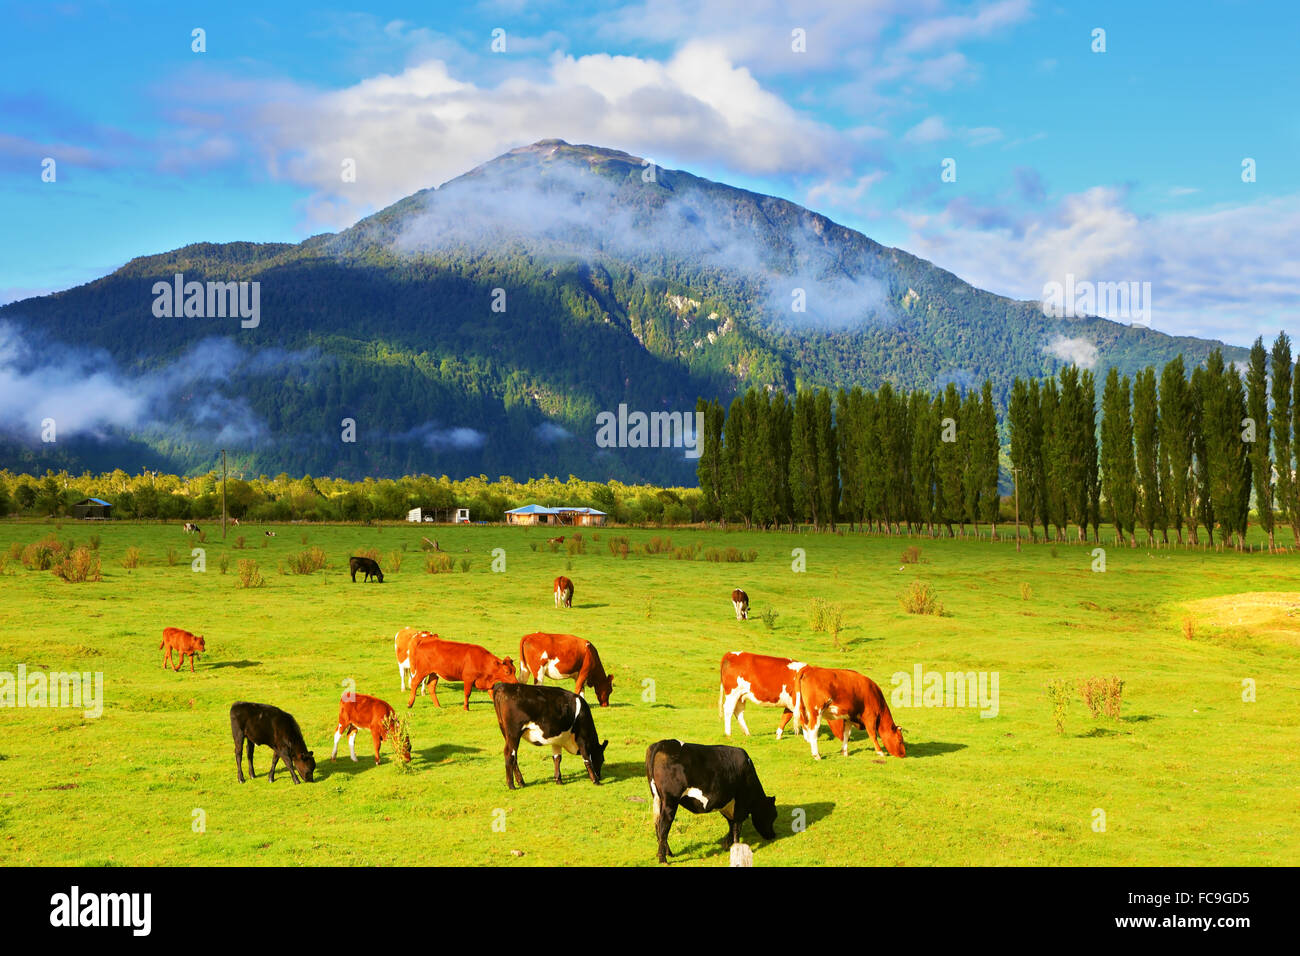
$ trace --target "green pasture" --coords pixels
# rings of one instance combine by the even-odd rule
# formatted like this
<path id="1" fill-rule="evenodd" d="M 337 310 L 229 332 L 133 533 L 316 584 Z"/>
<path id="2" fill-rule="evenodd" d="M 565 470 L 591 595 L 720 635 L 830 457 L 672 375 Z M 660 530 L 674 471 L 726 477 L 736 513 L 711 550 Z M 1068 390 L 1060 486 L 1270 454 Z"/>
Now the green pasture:
<path id="1" fill-rule="evenodd" d="M 779 710 L 748 706 L 749 738 L 732 728 L 779 807 L 778 840 L 765 841 L 746 823 L 757 865 L 1297 865 L 1300 854 L 1300 555 L 1106 546 L 1106 572 L 1093 571 L 1092 544 L 1014 546 L 1006 541 L 738 531 L 586 529 L 586 553 L 549 550 L 545 528 L 285 525 L 232 527 L 225 541 L 209 521 L 201 544 L 173 524 L 0 521 L 0 555 L 50 534 L 85 545 L 97 534 L 103 581 L 73 585 L 7 557 L 0 578 L 0 672 L 101 671 L 105 703 L 98 719 L 74 709 L 0 708 L 0 846 L 9 865 L 654 865 L 655 847 L 643 758 L 648 743 L 668 736 L 701 743 L 726 743 L 718 713 L 718 660 L 729 649 L 778 654 L 867 673 L 891 696 L 895 672 L 998 672 L 998 715 L 985 719 L 974 707 L 895 707 L 909 756 L 879 758 L 859 730 L 845 759 L 823 726 L 820 762 L 798 736 L 773 737 Z M 536 630 L 572 633 L 594 641 L 615 681 L 612 707 L 594 709 L 598 732 L 609 741 L 604 785 L 589 784 L 576 757 L 564 757 L 564 786 L 552 783 L 549 750 L 526 748 L 519 756 L 527 787 L 506 790 L 500 735 L 488 695 L 476 690 L 465 713 L 458 684 L 441 684 L 442 710 L 422 695 L 407 712 L 394 661 L 392 635 L 413 624 L 517 658 L 520 636 Z M 257 779 L 237 783 L 227 709 L 236 699 L 270 703 L 295 714 L 318 760 L 316 783 L 295 787 L 286 773 L 269 784 L 270 750 L 257 749 Z M 409 713 L 415 759 L 404 773 L 387 752 L 377 768 L 358 736 L 360 762 L 328 760 L 344 681 Z M 1125 682 L 1120 720 L 1092 716 L 1076 693 L 1058 733 L 1046 684 L 1115 675 Z M 723 818 L 680 813 L 670 839 L 679 865 L 725 865 Z M 158 645 L 165 625 L 206 635 L 196 672 L 163 670 Z M 638 553 L 654 535 L 685 545 L 757 551 L 751 564 Z M 942 617 L 906 614 L 899 597 L 915 579 L 929 584 L 947 611 Z M 346 558 L 377 547 L 388 578 L 382 585 L 349 581 Z M 1247 592 L 1294 594 L 1295 629 L 1285 597 L 1268 621 L 1234 610 Z M 809 625 L 815 597 L 842 605 L 841 648 Z M 289 558 L 314 545 L 324 549 L 330 564 L 314 574 L 280 573 Z M 420 544 L 427 533 L 457 562 L 451 573 L 427 573 Z M 577 584 L 572 610 L 555 609 L 549 584 L 561 572 Z M 266 585 L 237 588 L 239 559 L 257 560 Z M 737 623 L 728 598 L 735 585 L 750 593 L 752 619 Z M 633 547 L 626 559 L 610 554 L 609 539 L 625 534 Z M 141 549 L 142 565 L 128 570 L 120 563 L 129 545 Z M 190 547 L 206 549 L 206 572 L 192 571 Z M 806 571 L 792 571 L 794 548 L 806 551 Z M 505 572 L 492 572 L 493 549 L 504 549 Z M 901 562 L 906 546 L 920 547 L 919 563 Z"/>

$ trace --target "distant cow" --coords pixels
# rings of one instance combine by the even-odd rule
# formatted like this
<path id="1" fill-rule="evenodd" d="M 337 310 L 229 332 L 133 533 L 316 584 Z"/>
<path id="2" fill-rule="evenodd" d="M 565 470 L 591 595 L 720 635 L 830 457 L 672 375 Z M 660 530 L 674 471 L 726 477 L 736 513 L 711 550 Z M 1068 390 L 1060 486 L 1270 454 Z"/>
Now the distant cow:
<path id="1" fill-rule="evenodd" d="M 178 654 L 174 671 L 178 671 L 182 668 L 186 654 L 190 656 L 192 674 L 195 669 L 195 658 L 197 653 L 206 651 L 203 635 L 195 635 L 185 630 L 172 627 L 165 627 L 163 633 L 163 638 L 158 649 L 166 648 L 166 652 L 163 662 L 164 667 L 169 666 L 174 651 Z"/>
<path id="2" fill-rule="evenodd" d="M 427 679 L 432 680 L 428 691 L 436 706 L 441 706 L 436 693 L 438 679 L 464 682 L 464 709 L 468 710 L 469 697 L 473 688 L 490 691 L 497 682 L 518 683 L 511 657 L 498 658 L 479 645 L 435 639 L 423 639 L 412 644 L 409 655 L 411 680 L 408 708 L 414 705 L 417 687 Z"/>
<path id="3" fill-rule="evenodd" d="M 411 676 L 410 650 L 418 640 L 427 638 L 437 640 L 439 636 L 423 629 L 412 627 L 404 627 L 397 632 L 394 637 L 394 646 L 399 672 L 400 689 L 406 690 Z M 420 686 L 419 691 L 424 693 L 424 687 Z"/>
<path id="4" fill-rule="evenodd" d="M 809 742 L 813 758 L 820 759 L 817 738 L 822 714 L 827 713 L 832 734 L 841 741 L 843 755 L 847 756 L 851 727 L 856 726 L 867 731 L 871 737 L 877 755 L 882 755 L 881 740 L 890 754 L 902 758 L 906 752 L 901 730 L 895 723 L 880 687 L 870 678 L 851 670 L 807 666 L 799 673 L 796 701 L 799 707 L 805 739 Z"/>
<path id="5" fill-rule="evenodd" d="M 784 710 L 775 733 L 778 740 L 793 715 L 796 719 L 795 730 L 800 730 L 796 701 L 798 675 L 807 664 L 786 658 L 732 651 L 723 656 L 720 669 L 719 711 L 724 721 L 724 733 L 730 737 L 732 717 L 737 719 L 744 734 L 751 735 L 744 717 L 745 702 L 781 706 Z"/>
<path id="6" fill-rule="evenodd" d="M 747 620 L 749 607 L 749 601 L 747 593 L 738 588 L 733 590 L 731 598 L 737 620 Z"/>
<path id="7" fill-rule="evenodd" d="M 264 531 L 265 537 L 275 537 L 276 533 L 270 530 Z"/>
<path id="8" fill-rule="evenodd" d="M 283 760 L 295 784 L 301 783 L 300 778 L 313 783 L 315 761 L 313 753 L 307 750 L 299 725 L 290 714 L 271 705 L 246 702 L 237 702 L 231 706 L 230 715 L 239 783 L 245 782 L 242 767 L 242 750 L 246 741 L 250 776 L 255 777 L 253 762 L 254 744 L 271 747 L 273 754 L 269 778 L 273 782 L 277 762 Z"/>
<path id="9" fill-rule="evenodd" d="M 518 765 L 517 753 L 521 738 L 539 747 L 549 745 L 552 749 L 555 783 L 562 783 L 560 768 L 562 750 L 581 756 L 592 783 L 599 785 L 607 741 L 599 741 L 589 705 L 579 696 L 563 688 L 500 683 L 493 688 L 492 697 L 498 721 L 505 743 L 505 767 L 508 787 L 523 786 L 524 781 Z"/>
<path id="10" fill-rule="evenodd" d="M 533 633 L 522 638 L 520 645 L 520 678 L 531 672 L 535 686 L 542 677 L 554 679 L 575 678 L 574 693 L 582 695 L 586 684 L 591 683 L 601 707 L 608 706 L 612 687 L 612 675 L 606 674 L 595 646 L 588 641 L 571 635 L 559 634 Z"/>
<path id="11" fill-rule="evenodd" d="M 201 530 L 197 524 L 186 522 L 183 527 L 186 533 L 196 533 Z"/>
<path id="12" fill-rule="evenodd" d="M 574 591 L 574 586 L 572 581 L 566 577 L 560 576 L 554 580 L 553 587 L 555 602 L 555 607 L 564 607 L 571 608 Z"/>
<path id="13" fill-rule="evenodd" d="M 728 820 L 729 827 L 724 839 L 728 848 L 740 841 L 743 822 L 749 816 L 760 835 L 769 840 L 775 839 L 774 823 L 777 817 L 775 797 L 766 795 L 749 755 L 743 749 L 724 745 L 699 745 L 666 738 L 650 745 L 646 753 L 646 774 L 652 797 L 652 814 L 658 842 L 658 862 L 665 863 L 672 852 L 668 844 L 668 834 L 679 806 L 695 814 L 717 811 Z"/>
<path id="14" fill-rule="evenodd" d="M 355 576 L 358 571 L 364 572 L 363 582 L 368 581 L 373 577 L 377 577 L 379 583 L 383 583 L 383 572 L 375 560 L 367 557 L 353 556 L 350 560 L 351 579 L 355 584 Z"/>
<path id="15" fill-rule="evenodd" d="M 368 729 L 372 734 L 376 766 L 380 763 L 382 741 L 393 734 L 396 724 L 396 716 L 393 707 L 381 699 L 366 695 L 345 693 L 341 700 L 338 720 L 331 759 L 336 759 L 340 740 L 344 734 L 348 733 L 348 748 L 352 761 L 357 761 L 354 744 L 358 729 Z M 409 735 L 404 734 L 396 743 L 399 755 L 408 764 L 411 759 L 411 748 Z"/>
<path id="16" fill-rule="evenodd" d="M 549 538 L 547 544 L 562 544 L 566 541 L 564 536 L 559 536 L 557 537 Z"/>

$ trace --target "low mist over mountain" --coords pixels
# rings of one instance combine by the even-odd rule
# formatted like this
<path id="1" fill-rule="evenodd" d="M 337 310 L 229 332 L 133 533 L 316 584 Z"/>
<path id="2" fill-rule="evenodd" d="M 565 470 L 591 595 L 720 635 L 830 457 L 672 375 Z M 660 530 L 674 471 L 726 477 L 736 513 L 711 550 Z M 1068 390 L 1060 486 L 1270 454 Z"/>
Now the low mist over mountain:
<path id="1" fill-rule="evenodd" d="M 699 396 L 724 399 L 752 384 L 790 390 L 802 385 L 924 388 L 991 381 L 1002 405 L 1014 376 L 1045 376 L 1070 361 L 1130 371 L 1184 353 L 1193 366 L 1216 344 L 1093 318 L 1051 320 L 1039 306 L 982 292 L 930 263 L 872 240 L 793 203 L 650 165 L 623 152 L 548 140 L 514 150 L 438 188 L 418 192 L 341 232 L 294 243 L 199 244 L 135 260 L 95 283 L 0 308 L 0 460 L 14 468 L 206 470 L 228 449 L 235 471 L 364 477 L 423 472 L 452 475 L 562 475 L 693 484 L 694 462 L 679 450 L 598 448 L 595 415 L 605 410 L 692 411 Z M 190 282 L 206 284 L 191 300 Z"/>

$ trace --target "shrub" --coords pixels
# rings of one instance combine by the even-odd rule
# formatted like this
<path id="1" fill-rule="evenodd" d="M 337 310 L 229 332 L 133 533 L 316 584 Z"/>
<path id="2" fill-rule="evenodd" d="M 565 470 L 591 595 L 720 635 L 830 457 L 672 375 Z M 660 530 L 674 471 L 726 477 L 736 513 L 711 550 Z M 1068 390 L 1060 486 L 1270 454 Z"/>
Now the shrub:
<path id="1" fill-rule="evenodd" d="M 918 564 L 920 561 L 920 548 L 917 546 L 908 546 L 903 551 L 901 557 L 901 563 L 905 565 L 912 564 Z"/>
<path id="2" fill-rule="evenodd" d="M 122 568 L 133 569 L 139 566 L 141 562 L 141 554 L 140 549 L 136 546 L 129 546 L 126 551 L 121 561 Z"/>
<path id="3" fill-rule="evenodd" d="M 40 541 L 27 545 L 21 552 L 21 560 L 24 566 L 31 570 L 49 570 L 57 563 L 62 560 L 65 549 L 64 543 L 60 542 L 52 534 Z"/>
<path id="4" fill-rule="evenodd" d="M 943 616 L 945 612 L 943 606 L 937 599 L 929 584 L 914 580 L 901 598 L 901 604 L 906 613 L 925 615 Z"/>
<path id="5" fill-rule="evenodd" d="M 672 551 L 673 547 L 671 539 L 666 537 L 661 538 L 657 535 L 649 539 L 642 548 L 645 554 L 659 554 Z"/>
<path id="6" fill-rule="evenodd" d="M 1102 678 L 1092 677 L 1080 681 L 1079 690 L 1084 703 L 1092 717 L 1097 718 L 1101 713 L 1104 705 L 1103 698 L 1106 681 Z"/>
<path id="7" fill-rule="evenodd" d="M 771 608 L 766 608 L 760 616 L 762 621 L 769 630 L 774 629 L 776 621 L 779 615 Z"/>
<path id="8" fill-rule="evenodd" d="M 462 558 L 460 561 L 460 568 L 462 573 L 468 573 L 472 565 L 471 559 L 467 558 Z"/>
<path id="9" fill-rule="evenodd" d="M 566 539 L 566 547 L 568 555 L 582 554 L 586 554 L 586 542 L 579 534 Z"/>
<path id="10" fill-rule="evenodd" d="M 1195 640 L 1195 620 L 1190 616 L 1183 618 L 1182 627 L 1182 631 L 1185 638 L 1191 640 Z"/>
<path id="11" fill-rule="evenodd" d="M 810 604 L 809 625 L 811 630 L 815 632 L 822 632 L 826 630 L 826 622 L 828 602 L 824 599 L 819 597 L 813 599 Z"/>
<path id="12" fill-rule="evenodd" d="M 237 587 L 242 588 L 254 588 L 264 586 L 265 582 L 259 570 L 257 561 L 253 559 L 240 559 L 238 563 L 238 578 Z"/>
<path id="13" fill-rule="evenodd" d="M 673 558 L 677 560 L 695 560 L 696 556 L 701 548 L 700 544 L 697 542 L 687 547 L 677 547 L 673 549 Z"/>
<path id="14" fill-rule="evenodd" d="M 311 574 L 326 567 L 327 560 L 325 552 L 319 546 L 314 546 L 288 559 L 288 564 L 291 571 L 296 574 Z"/>
<path id="15" fill-rule="evenodd" d="M 98 551 L 100 547 L 101 539 L 99 534 L 92 534 L 89 538 L 89 548 L 94 551 Z"/>
<path id="16" fill-rule="evenodd" d="M 840 649 L 839 636 L 843 626 L 843 610 L 841 605 L 837 603 L 827 605 L 824 618 L 827 630 L 831 637 L 833 645 L 836 649 Z"/>
<path id="17" fill-rule="evenodd" d="M 218 561 L 220 573 L 225 574 L 228 572 L 230 559 L 228 554 L 223 553 L 220 556 Z"/>
<path id="18" fill-rule="evenodd" d="M 1052 705 L 1053 719 L 1058 733 L 1064 733 L 1064 725 L 1072 690 L 1069 682 L 1062 679 L 1051 680 L 1046 686 L 1048 698 Z"/>
<path id="19" fill-rule="evenodd" d="M 1020 593 L 1022 600 L 1028 601 L 1032 599 L 1033 593 L 1031 586 L 1026 582 L 1022 582 L 1020 586 Z"/>
<path id="20" fill-rule="evenodd" d="M 55 574 L 66 582 L 73 583 L 95 582 L 101 581 L 100 560 L 98 554 L 86 547 L 77 547 L 53 568 Z"/>
<path id="21" fill-rule="evenodd" d="M 399 572 L 400 570 L 403 558 L 403 551 L 399 550 L 394 550 L 389 552 L 388 556 L 385 562 L 390 574 Z"/>
<path id="22" fill-rule="evenodd" d="M 452 559 L 449 555 L 441 553 L 431 553 L 426 556 L 425 563 L 425 568 L 427 572 L 433 574 L 450 572 L 452 569 Z"/>
<path id="23" fill-rule="evenodd" d="M 1125 682 L 1117 677 L 1113 676 L 1106 680 L 1103 692 L 1103 707 L 1107 716 L 1114 720 L 1119 720 L 1122 701 L 1122 695 Z"/>
<path id="24" fill-rule="evenodd" d="M 234 547 L 238 549 L 245 549 L 245 537 L 242 535 L 238 535 L 235 541 Z"/>
<path id="25" fill-rule="evenodd" d="M 15 541 L 10 544 L 8 555 L 9 559 L 17 561 L 21 559 L 23 551 L 23 545 L 19 542 Z"/>

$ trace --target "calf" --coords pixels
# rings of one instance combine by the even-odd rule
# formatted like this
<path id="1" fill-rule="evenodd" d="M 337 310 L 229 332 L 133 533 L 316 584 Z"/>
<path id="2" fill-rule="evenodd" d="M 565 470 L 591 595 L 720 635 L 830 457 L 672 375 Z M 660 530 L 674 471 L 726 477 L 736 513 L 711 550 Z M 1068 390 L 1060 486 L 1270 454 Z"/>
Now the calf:
<path id="1" fill-rule="evenodd" d="M 182 668 L 186 654 L 190 656 L 192 674 L 195 669 L 195 659 L 198 652 L 205 652 L 205 641 L 202 635 L 195 635 L 185 630 L 172 627 L 165 627 L 163 633 L 163 638 L 158 649 L 166 648 L 166 652 L 162 666 L 167 667 L 171 661 L 173 650 L 178 654 L 174 671 L 178 671 Z"/>
<path id="2" fill-rule="evenodd" d="M 299 777 L 308 782 L 313 782 L 315 763 L 313 752 L 307 750 L 299 725 L 291 715 L 271 705 L 246 702 L 237 702 L 231 706 L 230 717 L 239 782 L 245 782 L 242 767 L 242 750 L 246 741 L 250 776 L 255 777 L 253 762 L 254 744 L 272 747 L 273 755 L 269 778 L 273 782 L 277 762 L 283 760 L 295 784 L 301 783 Z"/>
<path id="3" fill-rule="evenodd" d="M 737 621 L 747 620 L 749 607 L 749 601 L 747 593 L 738 588 L 733 590 L 731 598 Z"/>
<path id="4" fill-rule="evenodd" d="M 784 729 L 794 715 L 796 732 L 801 728 L 795 701 L 798 675 L 807 664 L 786 658 L 751 654 L 734 651 L 723 655 L 720 670 L 719 712 L 724 721 L 724 733 L 730 737 L 732 717 L 736 718 L 745 734 L 751 735 L 744 717 L 745 702 L 782 706 L 783 712 L 775 734 L 778 740 Z"/>
<path id="5" fill-rule="evenodd" d="M 183 527 L 186 533 L 196 533 L 201 530 L 197 524 L 186 522 Z"/>
<path id="6" fill-rule="evenodd" d="M 520 645 L 520 677 L 532 673 L 532 683 L 536 685 L 541 677 L 556 679 L 576 678 L 574 693 L 582 695 L 586 684 L 590 682 L 602 707 L 608 706 L 612 687 L 612 675 L 606 674 L 595 646 L 589 642 L 571 635 L 534 633 L 522 637 Z"/>
<path id="7" fill-rule="evenodd" d="M 275 537 L 276 533 L 270 530 L 264 531 L 265 537 Z"/>
<path id="8" fill-rule="evenodd" d="M 559 536 L 557 537 L 549 538 L 547 544 L 562 544 L 566 541 L 564 536 Z"/>
<path id="9" fill-rule="evenodd" d="M 479 645 L 437 639 L 416 641 L 410 648 L 410 670 L 412 674 L 408 708 L 414 705 L 417 687 L 427 679 L 432 680 L 428 691 L 436 706 L 440 706 L 436 693 L 438 679 L 464 682 L 464 709 L 468 711 L 469 698 L 473 688 L 490 691 L 497 682 L 517 683 L 513 661 L 508 657 L 500 659 Z"/>
<path id="10" fill-rule="evenodd" d="M 394 641 L 394 646 L 399 672 L 400 689 L 406 690 L 411 676 L 410 650 L 420 639 L 438 639 L 438 635 L 415 627 L 404 627 L 395 634 Z M 425 692 L 424 686 L 420 686 L 419 691 Z"/>
<path id="11" fill-rule="evenodd" d="M 351 582 L 355 583 L 355 578 L 358 571 L 364 572 L 363 582 L 368 581 L 373 577 L 377 577 L 379 583 L 383 583 L 383 573 L 377 562 L 373 559 L 361 556 L 351 556 L 350 561 Z"/>
<path id="12" fill-rule="evenodd" d="M 491 690 L 498 722 L 505 742 L 505 767 L 508 787 L 523 786 L 524 781 L 518 765 L 517 753 L 521 738 L 540 746 L 549 745 L 552 749 L 555 783 L 562 783 L 560 768 L 562 750 L 582 757 L 592 783 L 599 785 L 607 741 L 599 741 L 589 705 L 579 696 L 563 688 L 500 683 Z"/>
<path id="13" fill-rule="evenodd" d="M 728 830 L 723 840 L 729 848 L 740 841 L 743 821 L 751 816 L 755 829 L 767 840 L 775 839 L 774 825 L 777 815 L 775 797 L 766 795 L 749 755 L 743 749 L 724 745 L 699 745 L 666 738 L 650 745 L 646 753 L 646 773 L 652 797 L 652 814 L 658 842 L 658 862 L 665 863 L 672 852 L 668 844 L 668 834 L 679 806 L 697 814 L 716 810 L 728 820 Z"/>
<path id="14" fill-rule="evenodd" d="M 354 744 L 358 729 L 368 729 L 372 735 L 376 766 L 380 763 L 382 741 L 393 734 L 397 721 L 394 709 L 386 702 L 378 698 L 366 695 L 345 693 L 341 700 L 338 720 L 331 759 L 336 759 L 340 740 L 344 733 L 348 733 L 348 748 L 352 761 L 357 761 Z M 396 743 L 399 755 L 408 764 L 411 759 L 410 736 L 404 733 Z"/>
<path id="15" fill-rule="evenodd" d="M 574 586 L 572 581 L 566 577 L 560 576 L 554 580 L 553 587 L 555 602 L 555 607 L 562 607 L 571 608 L 574 590 Z"/>
<path id="16" fill-rule="evenodd" d="M 890 754 L 900 758 L 906 755 L 901 729 L 895 723 L 880 687 L 868 677 L 851 670 L 807 666 L 799 673 L 796 702 L 813 757 L 820 760 L 817 737 L 822 713 L 827 713 L 832 734 L 842 742 L 841 753 L 847 757 L 851 727 L 856 726 L 867 731 L 871 737 L 877 755 L 882 755 L 881 740 Z"/>

